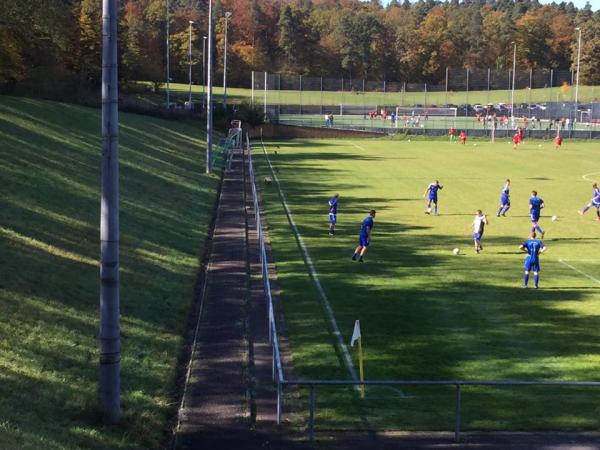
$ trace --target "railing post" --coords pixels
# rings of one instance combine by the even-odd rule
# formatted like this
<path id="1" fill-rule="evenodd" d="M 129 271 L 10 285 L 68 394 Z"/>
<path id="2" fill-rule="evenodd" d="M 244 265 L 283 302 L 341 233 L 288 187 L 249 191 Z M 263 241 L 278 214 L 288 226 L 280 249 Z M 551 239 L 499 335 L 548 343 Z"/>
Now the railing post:
<path id="1" fill-rule="evenodd" d="M 309 440 L 312 441 L 314 440 L 314 420 L 315 398 L 315 387 L 312 383 L 310 386 L 310 399 L 309 422 Z"/>
<path id="2" fill-rule="evenodd" d="M 461 389 L 460 384 L 456 384 L 455 399 L 455 422 L 454 439 L 457 444 L 460 440 L 461 415 Z"/>
<path id="3" fill-rule="evenodd" d="M 282 386 L 280 381 L 278 377 L 277 380 L 277 425 L 281 425 L 282 415 Z"/>

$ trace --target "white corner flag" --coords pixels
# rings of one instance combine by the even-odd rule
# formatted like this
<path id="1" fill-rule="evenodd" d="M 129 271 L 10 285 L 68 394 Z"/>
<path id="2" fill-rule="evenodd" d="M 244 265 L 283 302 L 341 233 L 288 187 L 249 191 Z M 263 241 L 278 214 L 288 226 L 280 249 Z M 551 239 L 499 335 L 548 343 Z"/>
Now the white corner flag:
<path id="1" fill-rule="evenodd" d="M 361 338 L 360 323 L 360 321 L 356 319 L 353 332 L 350 345 L 353 347 L 355 342 Z"/>

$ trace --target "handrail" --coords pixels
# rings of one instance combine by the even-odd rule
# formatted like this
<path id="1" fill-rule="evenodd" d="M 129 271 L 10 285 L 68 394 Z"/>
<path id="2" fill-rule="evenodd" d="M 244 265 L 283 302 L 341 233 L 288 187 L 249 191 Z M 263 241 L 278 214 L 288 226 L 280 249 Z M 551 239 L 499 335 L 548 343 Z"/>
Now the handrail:
<path id="1" fill-rule="evenodd" d="M 249 174 L 251 185 L 257 237 L 259 244 L 259 252 L 261 267 L 261 274 L 263 282 L 263 288 L 268 304 L 268 327 L 269 341 L 272 346 L 273 352 L 273 378 L 277 386 L 277 423 L 281 424 L 282 406 L 282 387 L 285 381 L 279 345 L 279 339 L 277 331 L 268 264 L 268 260 L 262 226 L 262 216 L 256 183 L 256 179 L 252 157 L 252 151 L 248 135 L 246 135 L 246 144 L 248 151 L 248 158 Z"/>

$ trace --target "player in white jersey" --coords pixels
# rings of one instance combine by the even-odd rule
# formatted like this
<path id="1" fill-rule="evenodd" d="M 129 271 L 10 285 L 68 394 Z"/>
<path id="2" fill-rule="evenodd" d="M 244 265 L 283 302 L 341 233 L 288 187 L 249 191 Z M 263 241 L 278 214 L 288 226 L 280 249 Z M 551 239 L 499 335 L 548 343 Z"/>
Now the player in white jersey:
<path id="1" fill-rule="evenodd" d="M 475 248 L 475 253 L 479 253 L 483 248 L 481 244 L 481 240 L 484 233 L 485 224 L 486 225 L 490 224 L 489 223 L 486 217 L 481 210 L 477 210 L 473 222 L 473 237 Z"/>

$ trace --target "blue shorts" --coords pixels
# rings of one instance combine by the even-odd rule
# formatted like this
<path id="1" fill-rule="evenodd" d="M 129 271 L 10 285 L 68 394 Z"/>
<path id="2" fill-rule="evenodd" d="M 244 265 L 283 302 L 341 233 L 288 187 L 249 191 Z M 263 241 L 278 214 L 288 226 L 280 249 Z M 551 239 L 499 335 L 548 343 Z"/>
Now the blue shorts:
<path id="1" fill-rule="evenodd" d="M 500 204 L 503 205 L 510 205 L 510 199 L 508 195 L 503 194 L 502 196 L 501 194 Z"/>
<path id="2" fill-rule="evenodd" d="M 539 258 L 532 258 L 529 254 L 525 259 L 524 267 L 525 271 L 529 272 L 530 271 L 539 272 L 540 270 Z"/>
<path id="3" fill-rule="evenodd" d="M 438 201 L 438 197 L 436 196 L 429 196 L 429 200 L 431 203 L 431 201 L 435 203 L 439 202 Z"/>
<path id="4" fill-rule="evenodd" d="M 370 246 L 369 245 L 369 239 L 368 235 L 361 235 L 363 234 L 359 235 L 359 246 L 366 247 Z"/>
<path id="5" fill-rule="evenodd" d="M 337 220 L 336 214 L 330 213 L 329 216 L 329 220 L 331 224 L 336 224 Z"/>
<path id="6" fill-rule="evenodd" d="M 594 206 L 596 208 L 600 208 L 600 202 L 596 202 L 592 201 L 591 203 L 593 207 Z"/>
<path id="7" fill-rule="evenodd" d="M 540 218 L 540 212 L 532 212 L 531 215 L 531 222 L 538 222 Z"/>
<path id="8" fill-rule="evenodd" d="M 484 233 L 480 233 L 474 232 L 473 235 L 473 239 L 476 240 L 480 240 L 483 234 Z"/>

